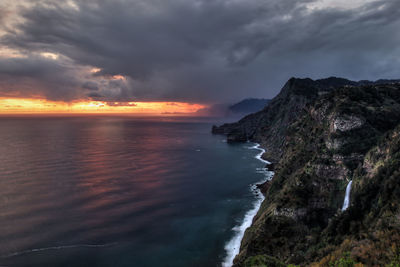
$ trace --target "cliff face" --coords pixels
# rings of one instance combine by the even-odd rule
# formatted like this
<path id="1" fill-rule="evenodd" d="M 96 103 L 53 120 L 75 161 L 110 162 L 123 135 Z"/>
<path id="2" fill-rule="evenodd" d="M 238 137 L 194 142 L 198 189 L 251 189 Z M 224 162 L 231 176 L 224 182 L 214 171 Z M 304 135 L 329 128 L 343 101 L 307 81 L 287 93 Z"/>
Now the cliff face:
<path id="1" fill-rule="evenodd" d="M 349 252 L 355 262 L 359 262 L 367 266 L 384 266 L 394 261 L 391 266 L 400 266 L 399 250 L 400 246 L 400 134 L 400 125 L 393 130 L 388 131 L 381 137 L 377 145 L 369 151 L 352 175 L 353 183 L 353 190 L 350 208 L 345 212 L 331 219 L 328 225 L 324 230 L 320 240 L 321 250 L 316 252 L 313 258 L 320 265 L 326 265 L 341 256 L 345 252 Z"/>
<path id="2" fill-rule="evenodd" d="M 225 124 L 219 127 L 213 127 L 212 132 L 215 134 L 226 134 L 228 142 L 243 142 L 250 140 L 260 144 L 268 150 L 263 157 L 273 162 L 277 162 L 280 158 L 283 152 L 282 147 L 288 126 L 299 118 L 305 111 L 305 107 L 321 95 L 325 94 L 340 86 L 349 85 L 357 85 L 357 82 L 350 81 L 345 79 L 337 78 L 331 78 L 318 80 L 314 81 L 310 79 L 301 79 L 291 78 L 284 86 L 281 91 L 262 111 L 246 116 L 237 123 Z"/>
<path id="3" fill-rule="evenodd" d="M 400 247 L 400 125 L 400 84 L 395 82 L 384 84 L 363 82 L 361 86 L 357 83 L 346 81 L 345 86 L 339 87 L 309 80 L 295 80 L 291 79 L 285 86 L 280 94 L 263 111 L 243 119 L 237 123 L 213 129 L 217 132 L 222 130 L 234 141 L 245 140 L 241 135 L 246 134 L 246 138 L 262 143 L 268 149 L 273 148 L 277 162 L 274 179 L 270 183 L 265 199 L 252 225 L 246 232 L 242 242 L 240 254 L 235 259 L 234 266 L 282 266 L 286 263 L 305 265 L 327 266 L 348 251 L 353 261 L 362 263 L 367 266 L 384 265 L 389 262 Z M 350 202 L 350 206 L 345 212 L 341 211 L 346 187 L 349 180 L 353 180 Z M 272 141 L 277 144 L 266 145 Z"/>

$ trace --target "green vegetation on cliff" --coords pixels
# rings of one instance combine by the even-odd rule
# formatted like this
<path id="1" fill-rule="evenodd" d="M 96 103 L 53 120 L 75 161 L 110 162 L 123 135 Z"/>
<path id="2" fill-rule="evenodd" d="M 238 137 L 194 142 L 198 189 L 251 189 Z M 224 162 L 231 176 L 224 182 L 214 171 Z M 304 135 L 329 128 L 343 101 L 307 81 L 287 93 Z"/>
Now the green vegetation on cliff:
<path id="1" fill-rule="evenodd" d="M 251 125 L 246 118 L 234 125 L 222 126 L 226 134 L 237 134 L 238 128 L 247 133 L 252 132 L 251 140 L 257 141 L 264 140 L 264 144 L 271 141 L 271 132 L 283 134 L 274 145 L 273 152 L 279 151 L 274 178 L 270 183 L 265 199 L 251 226 L 246 232 L 242 241 L 240 253 L 234 261 L 234 266 L 285 266 L 289 264 L 297 264 L 303 266 L 384 266 L 390 264 L 395 265 L 400 246 L 400 83 L 358 85 L 350 83 L 345 86 L 324 88 L 324 84 L 310 80 L 288 81 L 282 92 Z M 353 181 L 349 208 L 341 212 L 346 186 L 351 179 Z M 280 120 L 276 115 L 267 114 L 272 111 L 279 115 L 286 111 L 285 117 Z M 301 105 L 292 103 L 290 99 L 300 100 L 299 94 L 303 100 Z M 266 126 L 266 121 L 272 125 Z"/>

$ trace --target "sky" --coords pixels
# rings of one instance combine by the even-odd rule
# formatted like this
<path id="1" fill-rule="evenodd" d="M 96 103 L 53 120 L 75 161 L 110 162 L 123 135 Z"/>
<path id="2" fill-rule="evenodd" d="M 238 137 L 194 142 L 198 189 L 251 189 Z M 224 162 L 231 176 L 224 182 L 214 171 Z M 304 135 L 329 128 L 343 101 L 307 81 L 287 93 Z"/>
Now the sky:
<path id="1" fill-rule="evenodd" d="M 400 0 L 81 0 L 1 0 L 0 5 L 0 109 L 8 103 L 8 107 L 18 109 L 18 100 L 46 101 L 52 104 L 62 102 L 70 107 L 81 103 L 101 105 L 111 107 L 138 107 L 138 103 L 163 103 L 163 112 L 179 113 L 192 111 L 210 104 L 223 103 L 233 103 L 249 97 L 273 98 L 290 77 L 309 77 L 314 79 L 336 76 L 357 80 L 387 78 L 400 79 Z"/>

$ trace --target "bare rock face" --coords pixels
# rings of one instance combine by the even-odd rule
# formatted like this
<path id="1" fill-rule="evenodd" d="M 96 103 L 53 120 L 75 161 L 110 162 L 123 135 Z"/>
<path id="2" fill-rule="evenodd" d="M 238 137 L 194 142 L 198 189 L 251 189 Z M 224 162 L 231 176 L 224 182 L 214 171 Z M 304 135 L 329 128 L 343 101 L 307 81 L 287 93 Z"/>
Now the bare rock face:
<path id="1" fill-rule="evenodd" d="M 273 216 L 281 216 L 290 218 L 296 221 L 298 221 L 304 218 L 307 213 L 307 209 L 303 208 L 299 209 L 287 208 L 284 208 L 280 209 L 274 209 L 273 212 Z"/>
<path id="2" fill-rule="evenodd" d="M 330 165 L 320 164 L 315 166 L 316 168 L 315 174 L 319 177 L 322 178 L 332 179 L 345 180 L 348 176 L 350 172 L 344 165 L 340 165 L 334 164 Z"/>
<path id="3" fill-rule="evenodd" d="M 335 137 L 336 138 L 332 138 L 325 141 L 326 147 L 331 150 L 338 150 L 344 146 L 347 142 L 345 138 Z"/>
<path id="4" fill-rule="evenodd" d="M 364 158 L 364 154 L 358 153 L 351 153 L 350 155 L 346 155 L 336 154 L 333 155 L 332 158 L 336 164 L 343 164 L 346 162 L 351 161 L 355 161 L 362 162 Z"/>
<path id="5" fill-rule="evenodd" d="M 365 119 L 359 117 L 354 115 L 343 115 L 345 116 L 336 117 L 334 120 L 332 125 L 333 131 L 339 131 L 343 132 L 348 131 L 359 128 L 365 123 Z"/>

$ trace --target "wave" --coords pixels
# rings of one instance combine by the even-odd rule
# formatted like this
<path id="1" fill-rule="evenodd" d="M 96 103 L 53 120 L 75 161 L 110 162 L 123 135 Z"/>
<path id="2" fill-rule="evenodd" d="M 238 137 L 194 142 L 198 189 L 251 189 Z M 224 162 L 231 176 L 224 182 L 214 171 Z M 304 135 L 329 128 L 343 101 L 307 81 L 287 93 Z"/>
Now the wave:
<path id="1" fill-rule="evenodd" d="M 265 149 L 264 149 L 259 146 L 261 145 L 257 143 L 253 146 L 247 148 L 252 149 L 261 150 L 259 151 L 261 152 L 254 157 L 264 163 L 269 164 L 270 164 L 272 163 L 262 158 L 262 155 L 266 152 Z"/>
<path id="2" fill-rule="evenodd" d="M 71 245 L 55 246 L 49 247 L 37 248 L 26 250 L 16 252 L 1 256 L 1 258 L 7 258 L 17 256 L 21 256 L 21 255 L 33 253 L 46 251 L 53 250 L 72 249 L 75 248 L 100 248 L 113 246 L 117 244 L 118 243 L 108 243 L 106 244 L 79 244 Z"/>
<path id="3" fill-rule="evenodd" d="M 251 187 L 252 192 L 256 195 L 256 200 L 253 204 L 253 207 L 246 213 L 242 222 L 240 225 L 236 226 L 232 229 L 235 233 L 233 237 L 225 246 L 225 250 L 227 254 L 222 264 L 223 267 L 231 267 L 233 263 L 235 256 L 239 253 L 241 241 L 244 235 L 246 229 L 251 226 L 254 217 L 257 213 L 261 205 L 265 198 L 264 196 L 256 185 L 254 183 Z M 257 168 L 256 171 L 258 173 L 263 173 L 266 177 L 258 183 L 262 183 L 272 179 L 274 173 L 270 171 L 266 168 Z M 260 144 L 256 144 L 253 146 L 247 148 L 252 149 L 260 150 L 261 152 L 254 157 L 267 165 L 271 163 L 261 158 L 265 151 L 264 149 L 260 147 Z"/>

